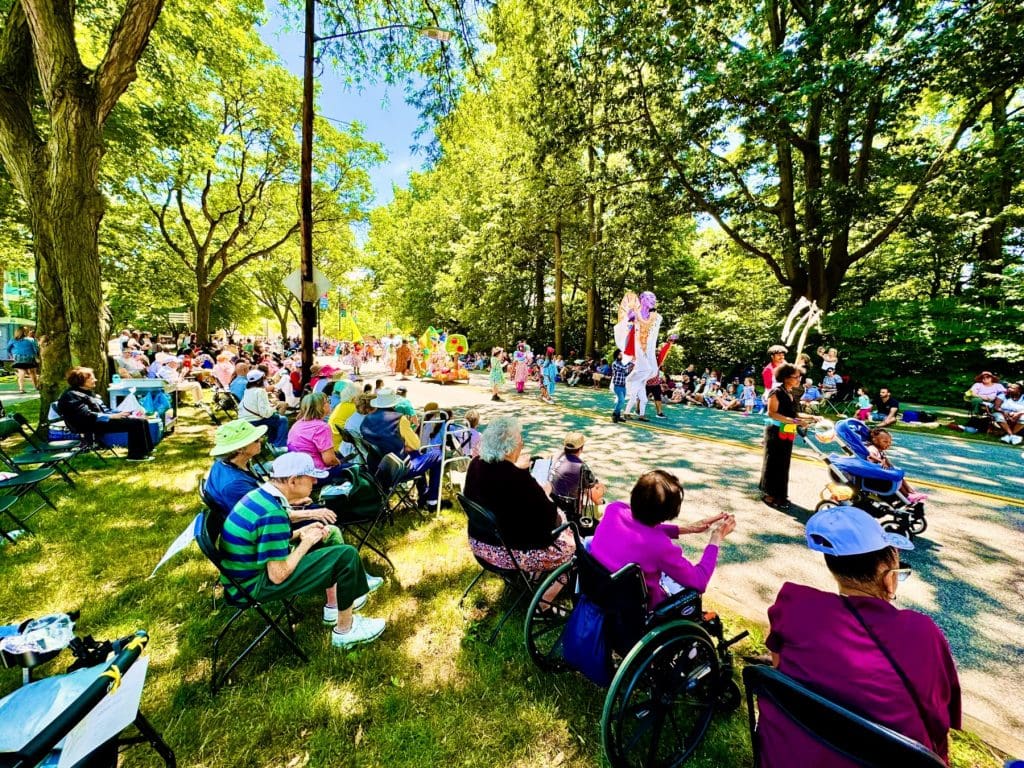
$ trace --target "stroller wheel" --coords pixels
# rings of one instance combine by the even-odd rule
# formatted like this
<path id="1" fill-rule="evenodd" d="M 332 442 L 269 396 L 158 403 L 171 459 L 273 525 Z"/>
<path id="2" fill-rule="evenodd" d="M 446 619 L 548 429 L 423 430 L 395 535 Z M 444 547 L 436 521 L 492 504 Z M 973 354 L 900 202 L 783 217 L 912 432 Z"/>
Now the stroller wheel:
<path id="1" fill-rule="evenodd" d="M 914 517 L 911 522 L 909 528 L 910 532 L 914 535 L 919 535 L 925 532 L 927 528 L 927 520 L 922 516 Z"/>
<path id="2" fill-rule="evenodd" d="M 819 502 L 815 507 L 815 512 L 819 512 L 823 510 L 832 508 L 838 506 L 837 502 L 830 499 L 826 499 Z"/>
<path id="3" fill-rule="evenodd" d="M 890 533 L 895 533 L 905 537 L 912 538 L 912 537 L 909 527 L 904 523 L 898 520 L 893 520 L 882 523 L 883 530 Z"/>

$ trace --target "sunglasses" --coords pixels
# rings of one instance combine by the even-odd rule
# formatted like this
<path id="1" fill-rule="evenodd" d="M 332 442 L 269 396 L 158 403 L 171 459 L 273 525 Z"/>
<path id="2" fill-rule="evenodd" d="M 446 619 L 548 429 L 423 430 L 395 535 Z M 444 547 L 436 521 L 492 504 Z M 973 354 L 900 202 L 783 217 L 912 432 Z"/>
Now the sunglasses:
<path id="1" fill-rule="evenodd" d="M 898 582 L 904 582 L 912 575 L 912 569 L 910 565 L 903 561 L 899 561 L 899 567 L 886 570 L 886 574 L 894 572 L 897 576 Z"/>

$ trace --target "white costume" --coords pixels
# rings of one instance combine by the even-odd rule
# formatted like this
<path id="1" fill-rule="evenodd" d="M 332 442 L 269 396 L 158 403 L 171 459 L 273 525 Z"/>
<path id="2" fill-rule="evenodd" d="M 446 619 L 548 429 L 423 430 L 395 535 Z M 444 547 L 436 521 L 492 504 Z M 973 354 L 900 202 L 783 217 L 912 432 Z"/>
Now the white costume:
<path id="1" fill-rule="evenodd" d="M 659 368 L 657 356 L 657 339 L 663 317 L 652 309 L 657 304 L 653 294 L 645 293 L 643 301 L 631 292 L 627 292 L 619 308 L 618 321 L 614 327 L 615 343 L 623 353 L 623 363 L 633 360 L 635 366 L 626 379 L 626 412 L 635 400 L 638 405 L 638 415 L 644 417 L 647 400 L 645 382 L 657 375 Z M 648 310 L 645 318 L 644 311 Z"/>

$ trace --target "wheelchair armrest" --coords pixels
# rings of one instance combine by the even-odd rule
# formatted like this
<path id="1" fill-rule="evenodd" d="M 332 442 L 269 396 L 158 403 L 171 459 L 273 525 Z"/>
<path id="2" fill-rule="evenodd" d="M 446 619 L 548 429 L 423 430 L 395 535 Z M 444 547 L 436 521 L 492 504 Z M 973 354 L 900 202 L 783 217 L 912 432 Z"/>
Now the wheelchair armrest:
<path id="1" fill-rule="evenodd" d="M 652 618 L 658 620 L 680 616 L 700 618 L 702 593 L 693 589 L 685 589 L 671 596 L 656 607 L 652 614 Z"/>

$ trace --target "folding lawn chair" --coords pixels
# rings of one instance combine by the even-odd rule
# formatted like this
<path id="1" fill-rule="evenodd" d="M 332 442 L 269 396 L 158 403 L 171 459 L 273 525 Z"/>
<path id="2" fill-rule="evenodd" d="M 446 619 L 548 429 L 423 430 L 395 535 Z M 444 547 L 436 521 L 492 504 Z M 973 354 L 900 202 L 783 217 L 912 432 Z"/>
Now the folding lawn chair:
<path id="1" fill-rule="evenodd" d="M 73 749 L 72 743 L 82 739 L 64 739 L 73 731 L 101 739 L 123 722 L 135 727 L 140 735 L 127 737 L 121 736 L 126 726 L 86 754 L 68 758 L 77 766 L 117 766 L 120 747 L 147 742 L 157 753 L 168 768 L 176 768 L 175 754 L 135 706 L 134 718 L 118 710 L 136 703 L 125 697 L 120 704 L 110 707 L 104 715 L 91 716 L 109 696 L 132 696 L 128 686 L 121 687 L 121 679 L 130 674 L 149 639 L 145 631 L 140 630 L 130 637 L 119 641 L 123 646 L 101 672 L 94 674 L 86 668 L 74 673 L 47 678 L 22 686 L 0 701 L 0 716 L 19 719 L 22 723 L 31 718 L 33 733 L 14 751 L 0 752 L 0 768 L 30 768 L 41 765 L 58 765 L 59 749 Z M 45 707 L 72 695 L 71 701 L 56 713 Z"/>
<path id="2" fill-rule="evenodd" d="M 43 439 L 36 435 L 30 422 L 21 414 L 12 414 L 11 416 L 17 424 L 21 435 L 34 450 L 42 452 L 61 452 L 68 451 L 73 453 L 75 457 L 89 450 L 86 441 L 80 438 L 59 439 L 55 440 Z"/>
<path id="3" fill-rule="evenodd" d="M 211 669 L 211 689 L 214 694 L 223 686 L 237 666 L 246 658 L 267 635 L 274 632 L 283 640 L 288 651 L 297 656 L 304 662 L 308 662 L 308 657 L 295 640 L 293 625 L 297 621 L 294 611 L 294 598 L 281 599 L 282 611 L 274 617 L 262 602 L 255 598 L 223 565 L 223 559 L 216 540 L 211 533 L 211 514 L 201 514 L 196 539 L 200 549 L 218 571 L 237 591 L 238 597 L 230 600 L 225 591 L 225 602 L 234 607 L 235 611 L 216 637 L 213 647 Z M 256 636 L 220 675 L 217 674 L 221 643 L 237 620 L 251 611 L 256 613 L 263 621 L 263 626 Z M 280 625 L 281 619 L 287 619 L 287 631 Z"/>
<path id="4" fill-rule="evenodd" d="M 57 508 L 40 486 L 42 482 L 50 478 L 55 474 L 55 470 L 51 468 L 38 468 L 23 471 L 16 468 L 10 477 L 0 480 L 0 511 L 15 522 L 17 527 L 27 532 L 32 533 L 26 522 L 35 516 L 45 505 L 57 512 Z M 10 510 L 15 502 L 30 493 L 34 493 L 44 502 L 26 515 L 16 515 Z M 5 534 L 5 538 L 14 541 L 9 535 Z"/>
<path id="5" fill-rule="evenodd" d="M 414 479 L 406 476 L 409 468 L 408 461 L 393 453 L 388 453 L 381 458 L 372 476 L 375 484 L 381 496 L 383 505 L 389 522 L 393 522 L 396 514 L 403 511 L 416 512 L 416 506 L 412 498 L 412 491 L 415 484 Z"/>
<path id="6" fill-rule="evenodd" d="M 468 518 L 468 535 L 475 539 L 485 541 L 497 540 L 515 566 L 514 570 L 500 568 L 479 557 L 475 557 L 482 570 L 475 576 L 465 590 L 459 602 L 460 608 L 472 589 L 486 573 L 493 573 L 501 578 L 514 595 L 512 603 L 490 635 L 487 643 L 492 643 L 502 627 L 523 599 L 533 595 L 538 581 L 522 569 L 513 551 L 505 542 L 493 513 L 459 493 L 457 497 Z"/>
<path id="7" fill-rule="evenodd" d="M 812 691 L 786 675 L 769 666 L 754 665 L 743 668 L 743 679 L 746 690 L 751 741 L 754 746 L 754 766 L 758 765 L 758 741 L 756 733 L 756 713 L 754 697 L 769 701 L 784 715 L 817 741 L 837 753 L 867 768 L 889 768 L 894 765 L 903 768 L 941 768 L 946 765 L 939 756 L 916 741 L 886 727 L 868 720 Z"/>
<path id="8" fill-rule="evenodd" d="M 361 466 L 350 466 L 339 481 L 347 480 L 353 486 L 348 496 L 321 496 L 321 503 L 336 513 L 336 524 L 345 533 L 352 531 L 355 536 L 345 536 L 346 542 L 361 550 L 364 546 L 384 560 L 391 568 L 393 572 L 397 571 L 385 549 L 384 543 L 374 535 L 383 524 L 393 520 L 393 512 L 382 490 L 377 478 L 371 476 L 366 468 Z"/>
<path id="9" fill-rule="evenodd" d="M 30 467 L 51 468 L 60 475 L 69 486 L 74 488 L 75 484 L 69 473 L 78 473 L 68 461 L 78 454 L 69 450 L 52 452 L 36 450 L 29 444 L 30 448 L 19 453 L 11 453 L 3 445 L 4 440 L 16 434 L 21 434 L 21 427 L 17 421 L 11 417 L 0 418 L 0 461 L 14 471 L 18 472 L 24 467 Z"/>

